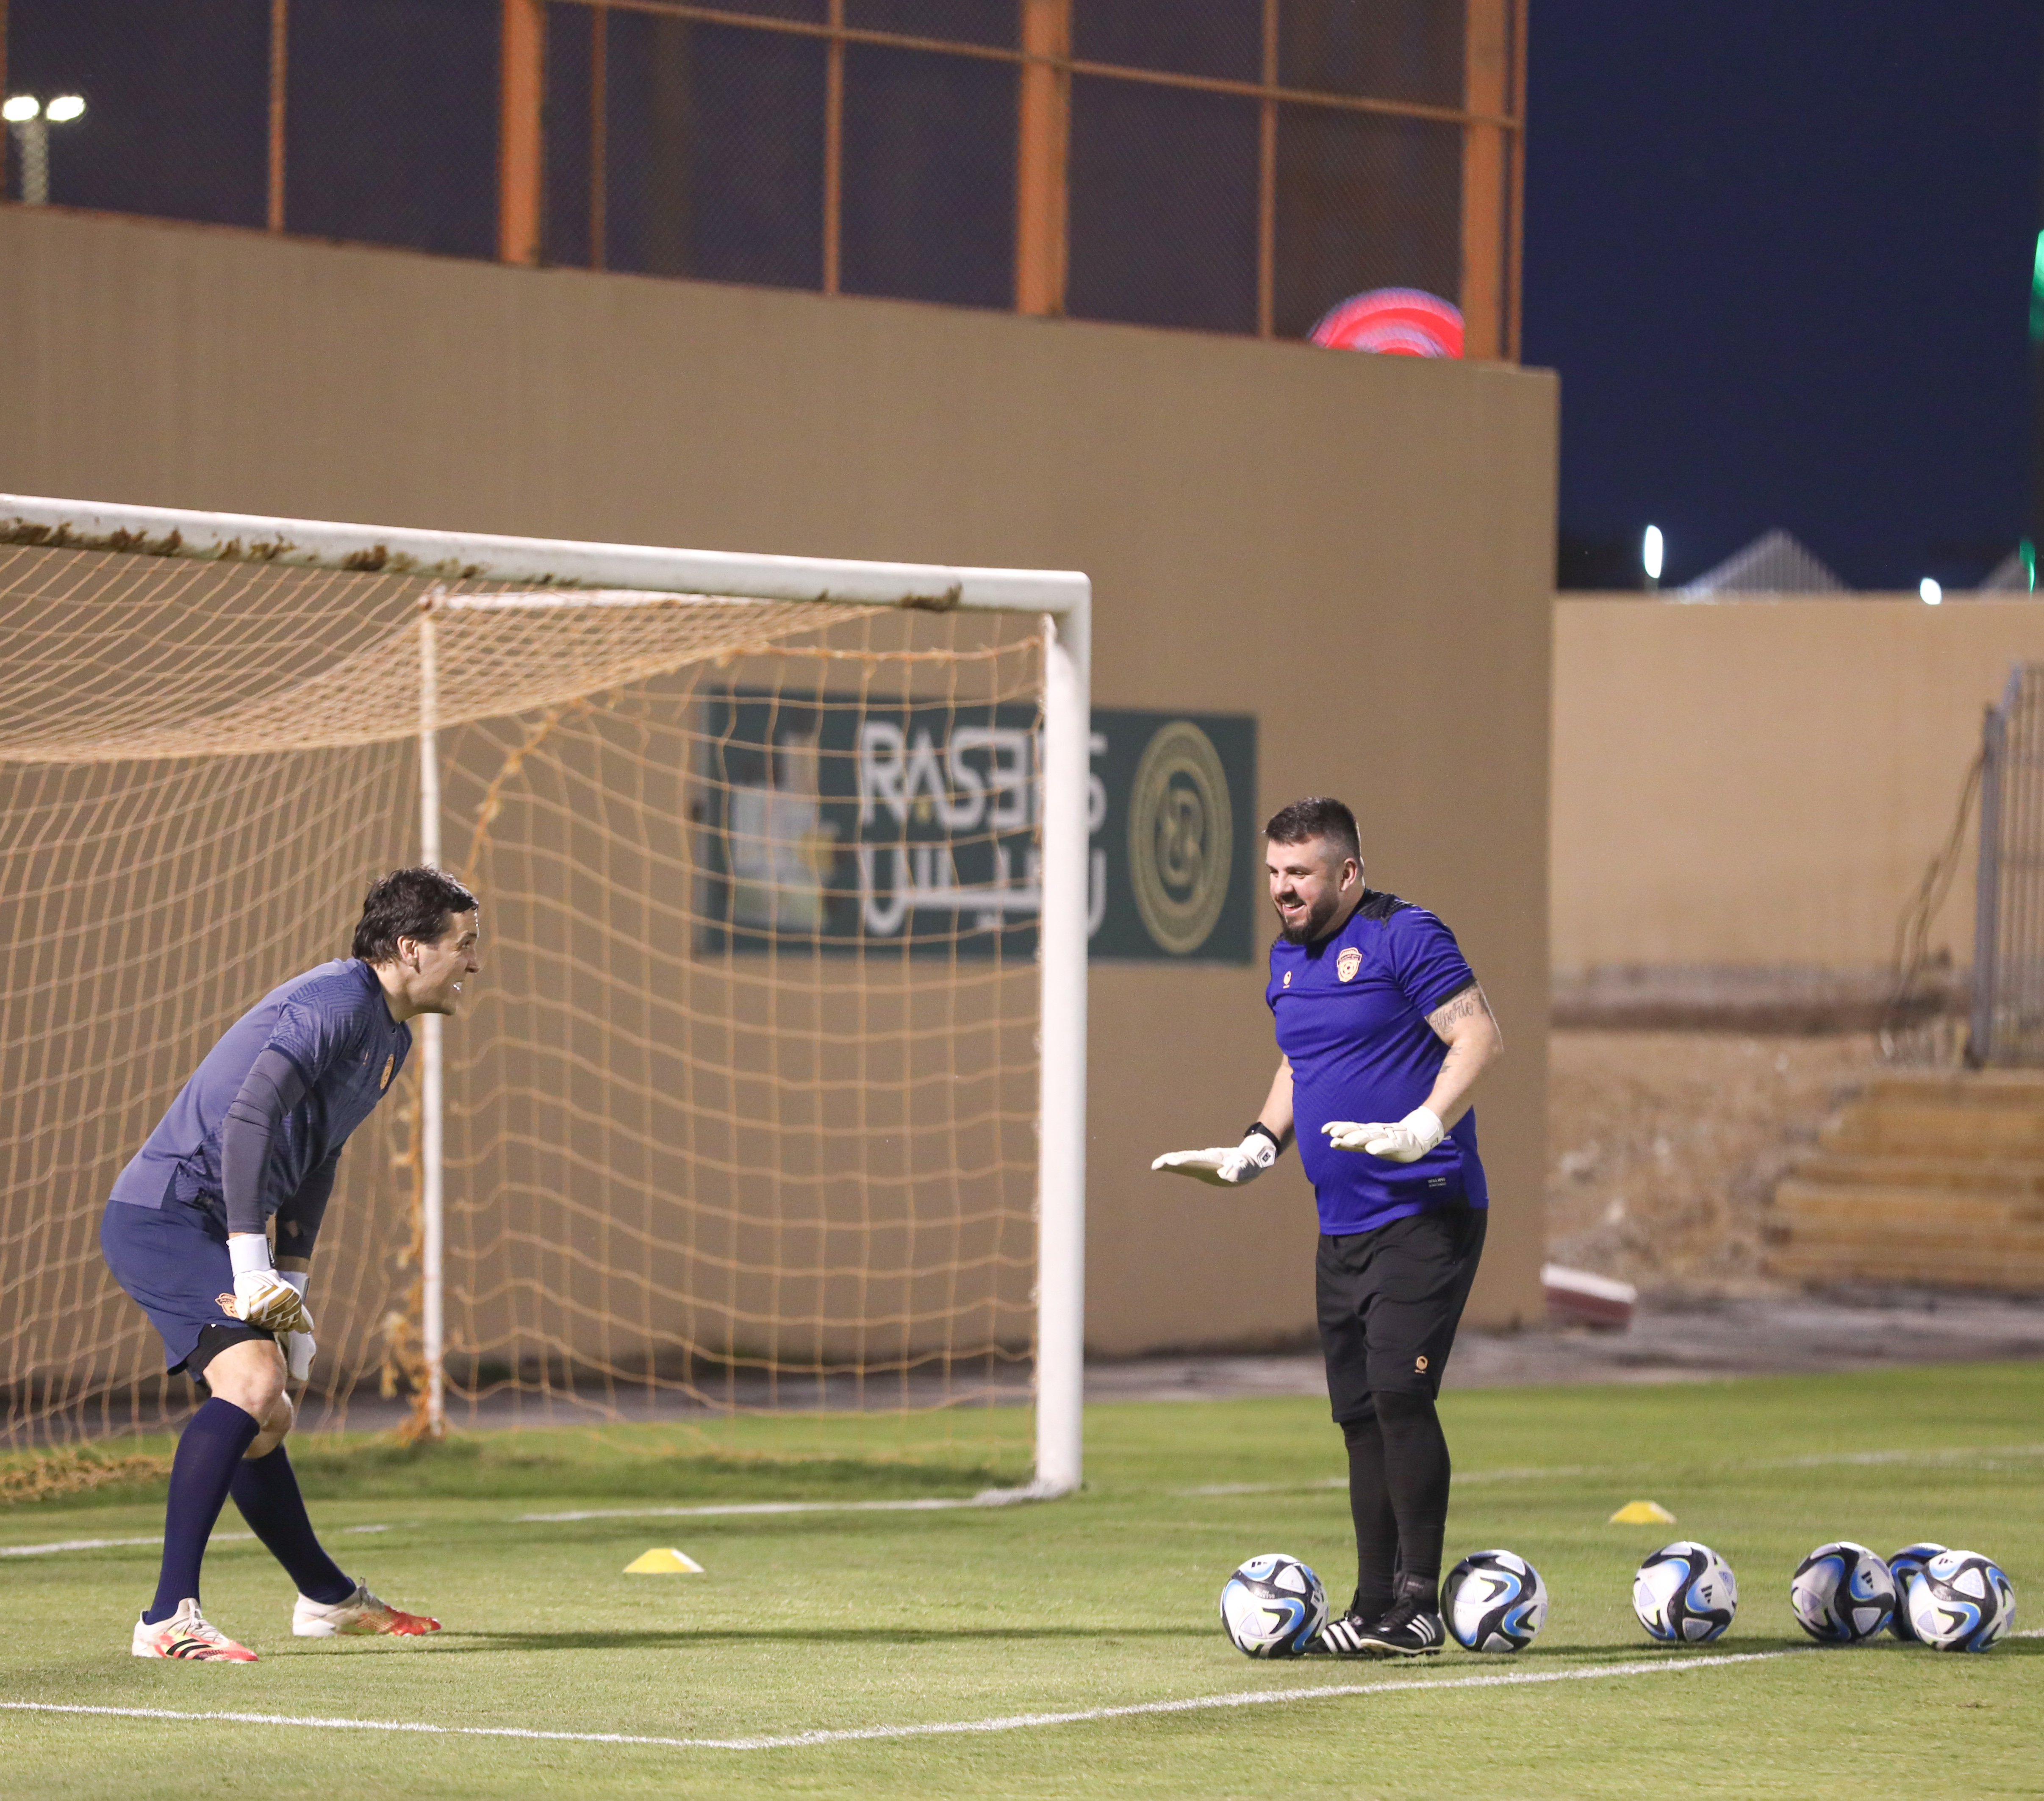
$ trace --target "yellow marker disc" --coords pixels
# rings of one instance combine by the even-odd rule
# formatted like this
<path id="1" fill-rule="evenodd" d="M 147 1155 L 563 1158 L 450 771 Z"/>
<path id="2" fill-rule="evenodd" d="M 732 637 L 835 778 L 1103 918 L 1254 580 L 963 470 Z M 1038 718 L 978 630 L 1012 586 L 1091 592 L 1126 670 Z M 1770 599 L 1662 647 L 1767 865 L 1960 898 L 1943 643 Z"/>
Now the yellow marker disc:
<path id="1" fill-rule="evenodd" d="M 670 1548 L 650 1549 L 625 1567 L 624 1573 L 705 1573 L 703 1567 L 678 1549 Z"/>
<path id="2" fill-rule="evenodd" d="M 1622 1507 L 1610 1517 L 1608 1523 L 1639 1524 L 1658 1523 L 1676 1524 L 1675 1516 L 1656 1502 L 1642 1500 L 1632 1501 Z"/>

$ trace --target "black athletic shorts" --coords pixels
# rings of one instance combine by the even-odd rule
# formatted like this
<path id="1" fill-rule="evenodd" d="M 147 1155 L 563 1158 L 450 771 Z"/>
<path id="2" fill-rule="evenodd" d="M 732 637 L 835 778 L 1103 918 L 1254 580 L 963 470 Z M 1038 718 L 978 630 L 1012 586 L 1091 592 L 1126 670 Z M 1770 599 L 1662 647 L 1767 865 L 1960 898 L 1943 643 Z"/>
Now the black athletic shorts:
<path id="1" fill-rule="evenodd" d="M 207 1323 L 200 1331 L 196 1346 L 179 1367 L 190 1377 L 203 1384 L 205 1371 L 214 1357 L 235 1343 L 255 1341 L 279 1342 L 275 1332 L 252 1327 L 238 1320 Z"/>
<path id="2" fill-rule="evenodd" d="M 1357 1235 L 1320 1235 L 1316 1258 L 1317 1311 L 1333 1419 L 1343 1424 L 1374 1416 L 1373 1394 L 1380 1391 L 1438 1396 L 1443 1373 L 1481 1256 L 1488 1212 L 1458 1205 L 1431 1209 Z"/>

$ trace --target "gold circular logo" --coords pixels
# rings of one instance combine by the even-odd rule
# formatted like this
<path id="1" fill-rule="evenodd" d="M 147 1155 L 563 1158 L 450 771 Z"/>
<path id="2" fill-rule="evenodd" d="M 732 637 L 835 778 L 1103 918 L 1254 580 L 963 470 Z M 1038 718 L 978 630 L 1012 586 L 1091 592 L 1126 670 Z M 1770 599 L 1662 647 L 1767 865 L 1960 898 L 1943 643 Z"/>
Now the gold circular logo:
<path id="1" fill-rule="evenodd" d="M 1189 720 L 1174 720 L 1158 729 L 1139 762 L 1131 797 L 1128 830 L 1132 884 L 1139 912 L 1155 943 L 1169 953 L 1181 956 L 1197 950 L 1210 935 L 1226 901 L 1232 858 L 1231 816 L 1225 774 L 1219 755 L 1206 735 Z"/>
<path id="2" fill-rule="evenodd" d="M 1362 959 L 1360 950 L 1354 947 L 1347 947 L 1339 954 L 1336 966 L 1339 980 L 1345 984 L 1353 980 L 1359 970 Z"/>

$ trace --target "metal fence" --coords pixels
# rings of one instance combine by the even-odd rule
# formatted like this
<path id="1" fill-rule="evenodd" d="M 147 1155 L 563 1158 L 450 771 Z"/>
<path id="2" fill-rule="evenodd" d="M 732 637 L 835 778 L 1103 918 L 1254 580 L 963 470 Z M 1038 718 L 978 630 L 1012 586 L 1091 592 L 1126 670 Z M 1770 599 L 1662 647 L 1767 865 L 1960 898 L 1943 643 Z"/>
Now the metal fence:
<path id="1" fill-rule="evenodd" d="M 1471 357 L 1517 359 L 1526 0 L 0 0 L 6 94 L 43 109 L 10 129 L 8 198 L 531 264 L 563 264 L 1258 335 L 1300 337 L 1342 298 L 1377 286 L 1416 286 L 1460 305 Z M 48 113 L 59 94 L 84 101 L 75 117 Z"/>
<path id="2" fill-rule="evenodd" d="M 1973 1002 L 1968 1060 L 1977 1065 L 2044 1066 L 2044 663 L 2015 666 L 2000 705 L 1988 711 L 1984 728 Z"/>

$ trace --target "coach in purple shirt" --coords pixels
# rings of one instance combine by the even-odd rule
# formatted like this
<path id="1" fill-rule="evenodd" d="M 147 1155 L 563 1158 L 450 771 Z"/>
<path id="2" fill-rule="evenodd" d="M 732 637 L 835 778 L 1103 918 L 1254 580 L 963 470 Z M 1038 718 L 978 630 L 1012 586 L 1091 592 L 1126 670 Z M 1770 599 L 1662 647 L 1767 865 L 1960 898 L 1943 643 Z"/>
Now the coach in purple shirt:
<path id="1" fill-rule="evenodd" d="M 1430 912 L 1366 886 L 1354 816 L 1339 801 L 1312 797 L 1283 808 L 1267 824 L 1266 870 L 1281 933 L 1271 948 L 1267 993 L 1281 1059 L 1263 1108 L 1239 1145 L 1163 1155 L 1152 1166 L 1230 1187 L 1255 1179 L 1296 1136 L 1320 1212 L 1316 1304 L 1332 1409 L 1347 1445 L 1359 1576 L 1351 1604 L 1308 1648 L 1329 1655 L 1420 1656 L 1439 1652 L 1445 1636 L 1437 1600 L 1451 1464 L 1435 1407 L 1441 1378 L 1481 1251 L 1489 1198 L 1469 1095 L 1503 1044 L 1481 987 L 1447 926 Z"/>

